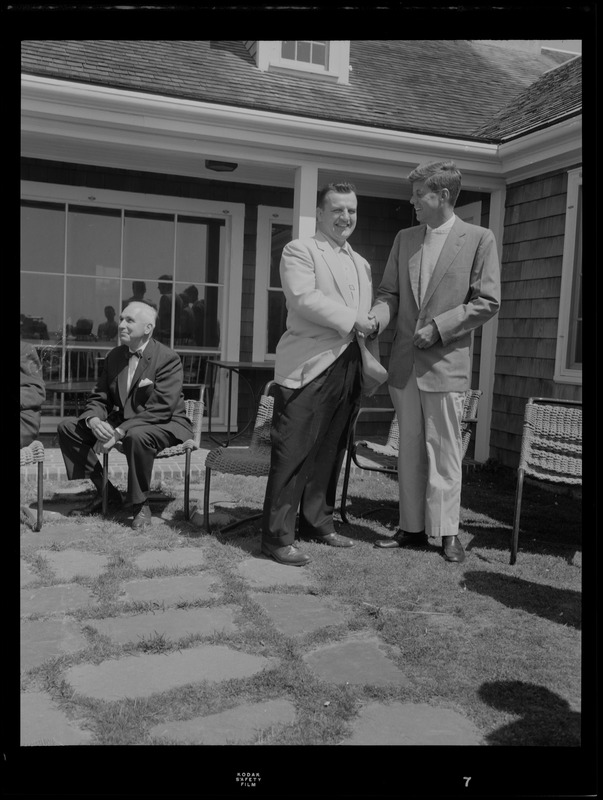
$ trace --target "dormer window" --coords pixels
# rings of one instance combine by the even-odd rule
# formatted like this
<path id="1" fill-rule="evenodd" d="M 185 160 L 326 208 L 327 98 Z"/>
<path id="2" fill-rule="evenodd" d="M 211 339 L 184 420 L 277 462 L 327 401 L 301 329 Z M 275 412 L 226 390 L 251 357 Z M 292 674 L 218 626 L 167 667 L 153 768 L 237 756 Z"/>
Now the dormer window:
<path id="1" fill-rule="evenodd" d="M 298 41 L 281 41 L 281 58 L 327 68 L 328 41 L 315 41 L 302 40 Z"/>
<path id="2" fill-rule="evenodd" d="M 341 83 L 349 83 L 349 66 L 350 41 L 285 40 L 282 41 L 251 41 L 245 42 L 247 48 L 254 57 L 257 67 L 262 71 L 281 71 L 303 73 Z"/>

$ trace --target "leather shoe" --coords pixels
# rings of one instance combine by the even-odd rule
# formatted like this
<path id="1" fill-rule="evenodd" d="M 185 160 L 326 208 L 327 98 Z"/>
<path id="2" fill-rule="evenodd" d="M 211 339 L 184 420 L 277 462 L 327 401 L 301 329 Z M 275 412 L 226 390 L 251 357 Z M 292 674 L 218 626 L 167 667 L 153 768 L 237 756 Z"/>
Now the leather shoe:
<path id="1" fill-rule="evenodd" d="M 355 543 L 351 539 L 342 536 L 334 532 L 322 535 L 316 535 L 300 536 L 303 540 L 320 543 L 330 546 L 337 547 L 353 547 Z"/>
<path id="2" fill-rule="evenodd" d="M 409 532 L 399 529 L 396 533 L 393 538 L 375 542 L 374 547 L 385 549 L 386 548 L 392 548 L 414 546 L 419 547 L 428 545 L 428 538 L 424 531 L 418 532 Z"/>
<path id="3" fill-rule="evenodd" d="M 152 524 L 152 516 L 149 505 L 145 503 L 146 504 L 141 505 L 139 509 L 135 514 L 132 523 L 132 529 L 137 530 L 144 529 Z"/>
<path id="4" fill-rule="evenodd" d="M 457 536 L 444 536 L 442 539 L 442 549 L 444 557 L 447 561 L 461 563 L 465 561 L 465 552 Z"/>
<path id="5" fill-rule="evenodd" d="M 72 510 L 69 515 L 78 515 L 82 516 L 93 515 L 97 515 L 102 513 L 102 495 L 98 495 L 85 505 L 85 506 Z M 108 497 L 107 510 L 110 511 L 118 511 L 123 505 L 123 500 L 120 493 L 115 489 L 115 494 L 110 492 Z"/>
<path id="6" fill-rule="evenodd" d="M 272 558 L 281 564 L 293 566 L 304 566 L 311 560 L 310 557 L 303 553 L 297 548 L 292 545 L 280 546 L 275 547 L 262 541 L 261 550 L 262 554 Z"/>

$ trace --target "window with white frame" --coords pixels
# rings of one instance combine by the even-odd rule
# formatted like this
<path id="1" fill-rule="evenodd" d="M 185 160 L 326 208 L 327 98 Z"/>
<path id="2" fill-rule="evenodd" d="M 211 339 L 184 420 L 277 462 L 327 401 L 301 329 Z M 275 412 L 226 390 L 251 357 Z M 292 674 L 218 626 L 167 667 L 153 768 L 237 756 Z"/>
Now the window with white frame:
<path id="1" fill-rule="evenodd" d="M 243 205 L 181 199 L 173 203 L 160 196 L 25 182 L 21 208 L 21 337 L 35 346 L 42 358 L 46 381 L 96 381 L 106 353 L 118 343 L 117 326 L 122 309 L 130 300 L 141 299 L 156 307 L 158 314 L 154 337 L 180 354 L 184 369 L 184 385 L 190 387 L 190 396 L 198 396 L 208 358 L 236 352 L 240 330 L 229 310 L 241 302 L 231 296 L 240 282 L 239 251 L 242 247 Z M 62 417 L 68 410 L 58 407 L 49 391 L 43 414 Z M 218 395 L 213 414 L 219 424 L 226 411 Z M 232 228 L 236 217 L 236 243 Z"/>
<path id="2" fill-rule="evenodd" d="M 568 171 L 566 216 L 558 330 L 554 379 L 558 382 L 581 384 L 582 380 L 582 168 Z"/>
<path id="3" fill-rule="evenodd" d="M 275 359 L 276 346 L 286 327 L 286 303 L 281 284 L 279 268 L 283 247 L 292 240 L 292 209 L 258 206 L 257 242 L 256 247 L 256 270 L 254 324 L 254 339 L 253 356 L 255 362 Z"/>
<path id="4" fill-rule="evenodd" d="M 350 41 L 340 40 L 333 41 L 321 40 L 290 40 L 274 41 L 246 41 L 246 46 L 253 55 L 257 66 L 261 71 L 272 70 L 281 70 L 301 72 L 345 84 L 349 83 L 350 65 Z"/>
<path id="5" fill-rule="evenodd" d="M 281 41 L 281 58 L 320 66 L 327 69 L 328 63 L 328 41 L 301 40 L 297 41 Z"/>

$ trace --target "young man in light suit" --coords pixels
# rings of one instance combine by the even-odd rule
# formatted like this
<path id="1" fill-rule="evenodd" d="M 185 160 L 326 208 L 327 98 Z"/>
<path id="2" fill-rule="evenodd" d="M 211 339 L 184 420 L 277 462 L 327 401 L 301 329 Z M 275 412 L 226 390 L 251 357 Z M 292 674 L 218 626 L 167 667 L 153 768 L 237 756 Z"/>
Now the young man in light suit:
<path id="1" fill-rule="evenodd" d="M 400 507 L 399 529 L 393 538 L 377 542 L 375 547 L 392 548 L 426 544 L 428 537 L 441 537 L 444 557 L 449 561 L 462 562 L 466 556 L 458 536 L 462 474 L 461 423 L 465 390 L 470 388 L 470 348 L 472 332 L 497 313 L 500 303 L 500 271 L 495 240 L 491 230 L 465 223 L 453 213 L 461 185 L 461 174 L 451 160 L 420 165 L 407 176 L 412 186 L 411 200 L 419 225 L 399 232 L 394 242 L 372 312 L 381 331 L 393 320 L 395 329 L 389 366 L 389 391 L 398 417 L 400 432 L 398 471 Z"/>
<path id="2" fill-rule="evenodd" d="M 58 425 L 59 441 L 66 467 L 68 479 L 90 478 L 99 493 L 86 507 L 75 512 L 82 514 L 99 513 L 101 506 L 102 468 L 96 454 L 111 449 L 116 445 L 125 453 L 128 464 L 128 480 L 127 497 L 132 505 L 134 530 L 151 525 L 151 514 L 147 501 L 155 454 L 161 450 L 186 440 L 192 436 L 192 425 L 186 415 L 182 392 L 183 368 L 178 354 L 152 338 L 157 316 L 156 310 L 145 302 L 130 302 L 121 312 L 118 333 L 121 344 L 108 353 L 101 376 L 79 419 L 67 418 Z M 117 510 L 123 503 L 120 492 L 109 482 L 109 506 Z"/>
<path id="3" fill-rule="evenodd" d="M 276 348 L 275 377 L 276 384 L 272 433 L 272 456 L 264 506 L 261 549 L 264 554 L 283 564 L 297 566 L 307 564 L 310 558 L 294 546 L 296 517 L 299 507 L 299 537 L 337 547 L 351 547 L 353 542 L 335 532 L 333 518 L 337 482 L 345 451 L 349 429 L 363 389 L 369 392 L 385 381 L 387 373 L 379 363 L 377 340 L 364 338 L 376 332 L 376 322 L 368 316 L 373 298 L 370 265 L 347 244 L 357 222 L 357 199 L 353 184 L 329 184 L 318 194 L 317 231 L 314 236 L 293 241 L 284 248 L 280 266 L 281 281 L 287 304 L 287 328 Z"/>

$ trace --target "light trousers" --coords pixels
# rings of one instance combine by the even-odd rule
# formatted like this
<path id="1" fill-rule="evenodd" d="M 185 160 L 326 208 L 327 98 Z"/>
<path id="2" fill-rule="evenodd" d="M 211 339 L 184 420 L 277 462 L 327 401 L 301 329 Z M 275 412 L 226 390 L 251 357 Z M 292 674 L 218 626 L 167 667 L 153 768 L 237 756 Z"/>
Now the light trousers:
<path id="1" fill-rule="evenodd" d="M 399 498 L 399 529 L 410 532 L 425 531 L 429 537 L 453 536 L 458 534 L 462 478 L 462 447 L 461 426 L 465 392 L 430 392 L 419 390 L 414 371 L 403 389 L 389 387 L 390 394 L 398 419 L 400 432 L 398 466 Z"/>

